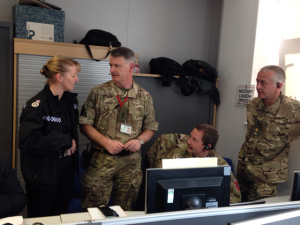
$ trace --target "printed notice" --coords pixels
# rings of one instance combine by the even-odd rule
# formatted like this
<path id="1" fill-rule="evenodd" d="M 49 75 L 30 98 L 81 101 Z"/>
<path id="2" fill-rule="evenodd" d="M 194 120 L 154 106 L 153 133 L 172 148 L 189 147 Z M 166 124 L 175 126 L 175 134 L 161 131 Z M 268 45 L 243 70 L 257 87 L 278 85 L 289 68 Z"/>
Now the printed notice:
<path id="1" fill-rule="evenodd" d="M 238 105 L 242 105 L 246 106 L 253 98 L 254 97 L 255 85 L 245 85 L 239 84 L 237 87 L 237 95 L 236 104 Z"/>
<path id="2" fill-rule="evenodd" d="M 27 39 L 37 40 L 50 41 L 54 42 L 54 25 L 50 24 L 37 23 L 33 22 L 27 22 L 26 27 L 27 25 Z"/>

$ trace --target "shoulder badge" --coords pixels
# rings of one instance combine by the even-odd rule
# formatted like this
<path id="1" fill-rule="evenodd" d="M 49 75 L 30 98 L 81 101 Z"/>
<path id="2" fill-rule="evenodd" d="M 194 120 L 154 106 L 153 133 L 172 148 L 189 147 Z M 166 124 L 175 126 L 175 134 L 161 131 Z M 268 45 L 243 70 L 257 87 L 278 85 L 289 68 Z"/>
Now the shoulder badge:
<path id="1" fill-rule="evenodd" d="M 30 105 L 33 107 L 35 107 L 39 106 L 39 103 L 38 102 L 34 102 Z"/>
<path id="2" fill-rule="evenodd" d="M 237 178 L 233 178 L 233 181 L 238 192 L 239 190 L 240 192 L 240 188 L 238 183 L 236 179 Z"/>

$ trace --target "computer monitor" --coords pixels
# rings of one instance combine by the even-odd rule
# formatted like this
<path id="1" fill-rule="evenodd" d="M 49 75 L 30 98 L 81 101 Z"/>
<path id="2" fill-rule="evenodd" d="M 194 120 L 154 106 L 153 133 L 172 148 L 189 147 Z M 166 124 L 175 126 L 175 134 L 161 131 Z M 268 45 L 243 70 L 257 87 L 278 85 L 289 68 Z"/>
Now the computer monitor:
<path id="1" fill-rule="evenodd" d="M 300 171 L 296 171 L 294 172 L 294 176 L 293 187 L 291 197 L 291 201 L 296 201 L 300 200 Z"/>
<path id="2" fill-rule="evenodd" d="M 193 168 L 179 169 L 164 169 L 160 168 L 148 169 L 146 171 L 146 180 L 145 209 L 146 213 L 166 212 L 193 209 L 230 206 L 230 196 L 231 170 L 230 166 L 218 166 L 216 167 Z"/>

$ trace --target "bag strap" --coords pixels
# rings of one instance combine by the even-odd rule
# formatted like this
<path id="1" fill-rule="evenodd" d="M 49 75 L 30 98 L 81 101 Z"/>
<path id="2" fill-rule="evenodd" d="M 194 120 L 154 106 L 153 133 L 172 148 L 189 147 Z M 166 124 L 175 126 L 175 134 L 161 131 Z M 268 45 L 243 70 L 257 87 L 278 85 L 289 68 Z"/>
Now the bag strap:
<path id="1" fill-rule="evenodd" d="M 98 62 L 105 59 L 105 57 L 106 59 L 111 52 L 112 50 L 112 42 L 109 43 L 109 48 L 110 48 L 108 52 L 104 58 L 99 60 L 94 58 L 92 54 L 91 50 L 88 44 L 87 43 L 86 41 L 84 44 L 88 52 L 91 57 L 92 58 L 96 61 Z"/>

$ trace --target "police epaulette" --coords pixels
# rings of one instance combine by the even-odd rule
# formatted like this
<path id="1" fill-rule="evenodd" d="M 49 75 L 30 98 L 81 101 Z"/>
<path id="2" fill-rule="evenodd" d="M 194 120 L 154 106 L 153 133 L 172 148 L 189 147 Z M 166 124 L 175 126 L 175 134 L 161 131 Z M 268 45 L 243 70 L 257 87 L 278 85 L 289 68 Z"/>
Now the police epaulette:
<path id="1" fill-rule="evenodd" d="M 27 102 L 25 106 L 24 105 L 24 109 L 26 107 L 35 108 L 39 108 L 39 106 L 40 106 L 45 102 L 46 98 L 45 96 L 36 96 L 34 97 L 28 101 Z"/>

